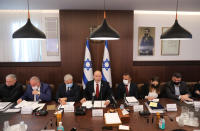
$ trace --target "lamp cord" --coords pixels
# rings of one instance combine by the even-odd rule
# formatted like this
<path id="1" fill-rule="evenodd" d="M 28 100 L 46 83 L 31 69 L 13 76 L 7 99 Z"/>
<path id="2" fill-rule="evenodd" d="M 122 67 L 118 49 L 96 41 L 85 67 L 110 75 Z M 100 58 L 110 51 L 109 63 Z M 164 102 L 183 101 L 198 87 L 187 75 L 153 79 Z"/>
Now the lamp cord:
<path id="1" fill-rule="evenodd" d="M 178 9 L 178 0 L 177 0 L 176 11 L 176 20 L 178 19 L 177 16 L 178 17 L 177 13 Z"/>
<path id="2" fill-rule="evenodd" d="M 30 20 L 30 16 L 29 7 L 29 0 L 27 0 L 28 10 L 28 17 Z"/>
<path id="3" fill-rule="evenodd" d="M 106 19 L 106 15 L 105 6 L 105 0 L 104 1 L 104 19 Z"/>

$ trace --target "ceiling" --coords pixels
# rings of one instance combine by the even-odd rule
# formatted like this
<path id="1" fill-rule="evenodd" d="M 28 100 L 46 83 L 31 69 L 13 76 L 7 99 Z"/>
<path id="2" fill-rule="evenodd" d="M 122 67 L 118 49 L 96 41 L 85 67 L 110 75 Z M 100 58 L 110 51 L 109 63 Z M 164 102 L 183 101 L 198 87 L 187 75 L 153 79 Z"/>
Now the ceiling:
<path id="1" fill-rule="evenodd" d="M 105 1 L 106 5 L 106 9 L 109 10 L 150 10 L 169 11 L 174 11 L 176 7 L 176 0 L 107 0 Z M 30 9 L 72 9 L 97 10 L 102 10 L 104 7 L 104 1 L 102 0 L 29 0 L 30 4 Z M 23 9 L 23 10 L 27 8 L 27 4 L 26 0 L 0 0 L 0 8 L 1 10 L 14 9 L 12 10 L 19 9 Z M 179 10 L 182 11 L 200 11 L 200 0 L 179 0 Z"/>

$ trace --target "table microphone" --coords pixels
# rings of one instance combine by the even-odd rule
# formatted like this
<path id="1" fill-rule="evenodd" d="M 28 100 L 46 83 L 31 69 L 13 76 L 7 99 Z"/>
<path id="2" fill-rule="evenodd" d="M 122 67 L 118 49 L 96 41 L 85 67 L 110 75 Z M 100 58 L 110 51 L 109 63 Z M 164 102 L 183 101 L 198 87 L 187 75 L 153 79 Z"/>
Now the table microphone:
<path id="1" fill-rule="evenodd" d="M 92 105 L 94 105 L 95 92 L 93 92 L 92 95 Z"/>
<path id="2" fill-rule="evenodd" d="M 114 103 L 113 104 L 115 105 L 113 105 L 115 109 L 117 106 L 117 102 L 114 97 L 115 96 L 111 95 L 112 98 Z"/>

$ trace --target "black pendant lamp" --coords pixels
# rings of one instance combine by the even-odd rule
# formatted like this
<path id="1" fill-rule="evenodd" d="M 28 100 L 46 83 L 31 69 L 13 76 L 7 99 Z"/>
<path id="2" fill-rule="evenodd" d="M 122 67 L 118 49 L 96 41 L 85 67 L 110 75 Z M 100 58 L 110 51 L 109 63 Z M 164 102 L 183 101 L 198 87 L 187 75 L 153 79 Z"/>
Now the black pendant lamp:
<path id="1" fill-rule="evenodd" d="M 12 38 L 16 39 L 17 38 L 21 39 L 25 38 L 38 39 L 46 39 L 46 35 L 32 24 L 30 19 L 29 4 L 29 0 L 27 0 L 28 8 L 28 18 L 27 22 L 24 26 L 20 28 L 16 31 L 13 33 Z"/>
<path id="2" fill-rule="evenodd" d="M 106 19 L 105 4 L 105 0 L 104 1 L 104 18 L 103 22 L 98 28 L 94 30 L 94 32 L 90 34 L 90 39 L 93 40 L 119 40 L 120 38 L 119 34 L 118 33 L 118 32 L 108 25 Z"/>
<path id="3" fill-rule="evenodd" d="M 181 26 L 179 24 L 177 18 L 178 2 L 178 0 L 177 1 L 176 14 L 176 18 L 175 22 L 172 27 L 171 27 L 165 32 L 160 36 L 160 39 L 165 40 L 185 40 L 192 39 L 192 34 Z"/>

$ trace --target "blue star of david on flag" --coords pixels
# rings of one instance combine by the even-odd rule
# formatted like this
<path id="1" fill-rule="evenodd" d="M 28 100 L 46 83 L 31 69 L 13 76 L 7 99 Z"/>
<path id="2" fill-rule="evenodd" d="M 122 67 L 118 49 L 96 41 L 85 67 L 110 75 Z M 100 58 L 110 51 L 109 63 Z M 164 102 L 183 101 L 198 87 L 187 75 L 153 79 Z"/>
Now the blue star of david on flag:
<path id="1" fill-rule="evenodd" d="M 88 70 L 93 67 L 92 66 L 91 59 L 90 61 L 87 57 L 86 61 L 84 61 L 84 68 L 86 68 Z"/>
<path id="2" fill-rule="evenodd" d="M 111 72 L 111 63 L 109 54 L 108 45 L 108 41 L 105 41 L 104 53 L 103 57 L 102 68 L 102 80 L 109 82 L 110 87 L 112 87 L 112 83 Z"/>
<path id="3" fill-rule="evenodd" d="M 110 67 L 110 61 L 106 58 L 105 62 L 104 60 L 103 63 L 102 68 L 105 68 L 108 72 L 108 70 Z"/>

